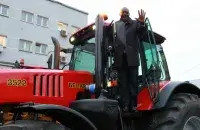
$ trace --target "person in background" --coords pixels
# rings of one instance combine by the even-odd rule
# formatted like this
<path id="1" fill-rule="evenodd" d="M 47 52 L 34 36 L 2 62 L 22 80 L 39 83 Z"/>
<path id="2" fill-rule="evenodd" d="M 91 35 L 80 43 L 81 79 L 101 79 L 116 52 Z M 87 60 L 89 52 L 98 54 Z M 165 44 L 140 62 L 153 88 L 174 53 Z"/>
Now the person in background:
<path id="1" fill-rule="evenodd" d="M 114 66 L 116 67 L 119 77 L 120 89 L 119 87 L 120 91 L 121 102 L 123 103 L 122 108 L 125 111 L 129 111 L 136 110 L 137 104 L 138 83 L 138 79 L 139 55 L 139 44 L 140 40 L 139 39 L 140 37 L 146 29 L 145 22 L 145 14 L 144 10 L 137 11 L 139 16 L 136 20 L 132 20 L 130 17 L 129 9 L 125 7 L 121 9 L 120 14 L 120 20 L 115 22 L 115 26 L 116 34 L 115 41 L 113 45 L 114 51 Z"/>

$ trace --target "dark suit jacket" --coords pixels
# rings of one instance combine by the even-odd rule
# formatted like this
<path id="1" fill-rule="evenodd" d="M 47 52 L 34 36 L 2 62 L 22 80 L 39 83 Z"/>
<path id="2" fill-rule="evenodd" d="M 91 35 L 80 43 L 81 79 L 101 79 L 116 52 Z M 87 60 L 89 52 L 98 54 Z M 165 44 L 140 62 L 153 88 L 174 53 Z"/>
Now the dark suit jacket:
<path id="1" fill-rule="evenodd" d="M 139 66 L 139 38 L 146 29 L 146 28 L 144 25 L 144 23 L 141 23 L 135 20 L 129 19 L 128 23 L 126 24 L 122 21 L 120 20 L 115 23 L 116 29 L 116 38 L 114 44 L 113 42 L 114 50 L 114 63 L 115 67 L 121 67 L 123 62 L 123 53 L 126 52 L 127 59 L 128 63 L 128 66 Z"/>

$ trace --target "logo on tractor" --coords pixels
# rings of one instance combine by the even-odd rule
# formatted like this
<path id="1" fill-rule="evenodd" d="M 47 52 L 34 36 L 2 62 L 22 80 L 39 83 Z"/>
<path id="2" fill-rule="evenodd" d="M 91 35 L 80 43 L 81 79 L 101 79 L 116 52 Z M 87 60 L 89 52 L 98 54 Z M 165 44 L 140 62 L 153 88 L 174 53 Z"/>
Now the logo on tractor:
<path id="1" fill-rule="evenodd" d="M 80 88 L 84 89 L 86 86 L 86 84 L 82 83 L 69 82 L 69 84 L 68 82 L 69 88 Z"/>
<path id="2" fill-rule="evenodd" d="M 26 87 L 27 85 L 27 81 L 23 79 L 8 79 L 7 82 L 7 86 L 11 86 L 22 87 Z"/>

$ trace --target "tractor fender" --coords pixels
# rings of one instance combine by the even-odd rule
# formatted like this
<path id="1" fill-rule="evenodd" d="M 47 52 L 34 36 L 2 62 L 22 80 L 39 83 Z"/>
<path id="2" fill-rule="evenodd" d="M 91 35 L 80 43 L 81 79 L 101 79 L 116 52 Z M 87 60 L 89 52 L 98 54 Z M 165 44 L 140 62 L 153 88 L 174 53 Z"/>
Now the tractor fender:
<path id="1" fill-rule="evenodd" d="M 55 120 L 59 122 L 63 125 L 69 128 L 76 130 L 82 129 L 93 130 L 97 130 L 97 129 L 93 123 L 86 117 L 77 111 L 74 110 L 67 107 L 62 106 L 58 105 L 44 104 L 34 104 L 36 105 L 27 106 L 23 106 L 17 107 L 12 110 L 12 112 L 16 113 L 19 112 L 31 112 L 44 114 L 50 116 Z"/>
<path id="2" fill-rule="evenodd" d="M 187 81 L 183 82 L 179 81 L 173 82 L 175 81 L 172 81 L 164 87 L 161 91 L 158 96 L 158 100 L 153 107 L 153 109 L 159 109 L 165 107 L 165 106 L 172 95 L 176 93 L 186 93 L 195 94 L 199 96 L 200 96 L 200 88 L 199 88 L 195 85 Z"/>

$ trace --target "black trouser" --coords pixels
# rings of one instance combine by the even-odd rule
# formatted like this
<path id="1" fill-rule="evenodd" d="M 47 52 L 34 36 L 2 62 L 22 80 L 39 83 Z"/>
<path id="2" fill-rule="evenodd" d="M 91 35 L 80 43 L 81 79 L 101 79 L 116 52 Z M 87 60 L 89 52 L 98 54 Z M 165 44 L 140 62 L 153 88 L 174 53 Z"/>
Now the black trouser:
<path id="1" fill-rule="evenodd" d="M 124 106 L 131 105 L 131 107 L 135 107 L 137 106 L 137 102 L 138 86 L 138 66 L 128 66 L 127 59 L 124 55 L 123 61 L 123 65 L 122 66 L 118 68 L 118 72 L 120 85 L 119 91 L 123 104 L 122 103 L 123 108 Z"/>

